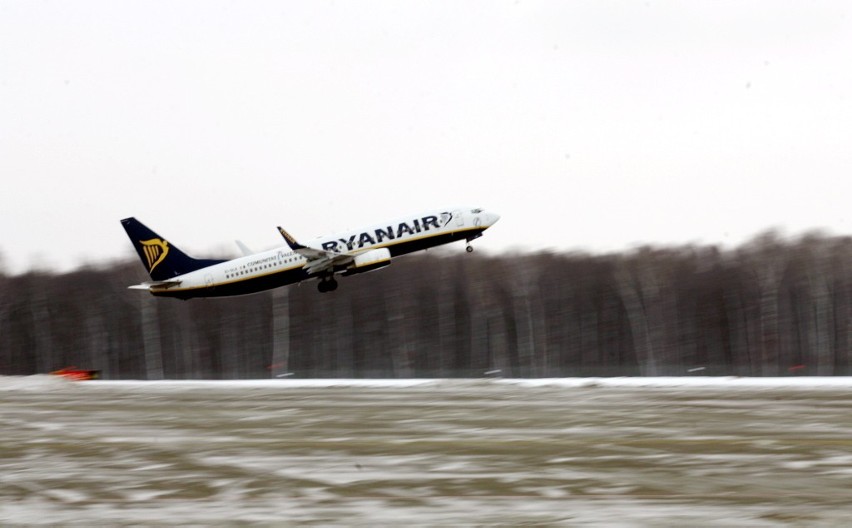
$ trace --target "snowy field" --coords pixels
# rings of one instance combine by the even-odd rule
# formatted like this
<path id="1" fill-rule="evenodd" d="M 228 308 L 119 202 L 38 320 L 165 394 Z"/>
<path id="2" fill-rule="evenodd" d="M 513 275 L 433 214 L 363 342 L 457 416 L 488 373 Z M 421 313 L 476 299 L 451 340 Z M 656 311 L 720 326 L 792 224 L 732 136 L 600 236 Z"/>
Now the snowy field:
<path id="1" fill-rule="evenodd" d="M 44 376 L 0 379 L 0 526 L 509 526 L 690 527 L 852 526 L 852 378 L 648 378 L 513 380 L 302 381 L 298 380 L 130 382 L 118 381 L 71 382 Z"/>

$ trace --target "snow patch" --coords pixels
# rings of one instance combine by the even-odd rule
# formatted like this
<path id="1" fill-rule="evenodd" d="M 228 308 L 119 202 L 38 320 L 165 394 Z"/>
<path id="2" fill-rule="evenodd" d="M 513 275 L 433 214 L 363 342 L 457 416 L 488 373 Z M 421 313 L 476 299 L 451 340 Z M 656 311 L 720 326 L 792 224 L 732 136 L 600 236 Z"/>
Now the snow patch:
<path id="1" fill-rule="evenodd" d="M 73 386 L 74 382 L 60 376 L 48 375 L 34 375 L 30 376 L 0 376 L 0 391 L 24 391 L 41 392 L 65 390 Z"/>
<path id="2" fill-rule="evenodd" d="M 706 387 L 713 388 L 723 387 L 757 389 L 821 389 L 852 388 L 852 377 L 720 377 L 684 376 L 686 377 L 624 377 L 602 378 L 554 378 L 532 379 L 495 379 L 493 383 L 533 388 L 542 387 L 567 388 L 698 388 Z"/>

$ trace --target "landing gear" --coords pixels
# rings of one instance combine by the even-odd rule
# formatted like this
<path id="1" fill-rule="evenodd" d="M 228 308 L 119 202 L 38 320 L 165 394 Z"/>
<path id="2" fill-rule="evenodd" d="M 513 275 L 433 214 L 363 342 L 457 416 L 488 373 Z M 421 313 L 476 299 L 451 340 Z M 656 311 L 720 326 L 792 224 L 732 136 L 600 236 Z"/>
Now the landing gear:
<path id="1" fill-rule="evenodd" d="M 335 291 L 337 289 L 338 285 L 337 281 L 332 276 L 321 279 L 317 286 L 319 292 L 323 293 Z"/>
<path id="2" fill-rule="evenodd" d="M 479 233 L 475 233 L 470 236 L 466 238 L 467 245 L 466 247 L 466 251 L 471 254 L 474 250 L 473 246 L 469 245 L 471 241 L 478 238 L 482 236 L 482 232 L 477 232 Z"/>

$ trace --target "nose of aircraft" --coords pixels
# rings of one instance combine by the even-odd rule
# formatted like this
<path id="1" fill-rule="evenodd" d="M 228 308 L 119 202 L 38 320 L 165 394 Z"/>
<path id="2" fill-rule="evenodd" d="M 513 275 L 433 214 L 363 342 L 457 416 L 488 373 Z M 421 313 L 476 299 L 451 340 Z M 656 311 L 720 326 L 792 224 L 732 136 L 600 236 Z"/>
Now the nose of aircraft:
<path id="1" fill-rule="evenodd" d="M 486 212 L 485 217 L 486 223 L 489 227 L 494 224 L 500 219 L 500 215 L 496 213 L 492 212 Z"/>

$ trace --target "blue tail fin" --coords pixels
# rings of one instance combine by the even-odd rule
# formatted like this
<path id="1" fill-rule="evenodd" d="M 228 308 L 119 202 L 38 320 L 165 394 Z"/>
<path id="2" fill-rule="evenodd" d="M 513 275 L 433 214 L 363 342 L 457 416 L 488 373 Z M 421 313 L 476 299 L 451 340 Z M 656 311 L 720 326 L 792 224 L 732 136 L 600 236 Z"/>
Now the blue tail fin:
<path id="1" fill-rule="evenodd" d="M 120 220 L 152 280 L 159 281 L 168 279 L 222 262 L 222 260 L 202 259 L 195 259 L 187 255 L 133 217 Z"/>

